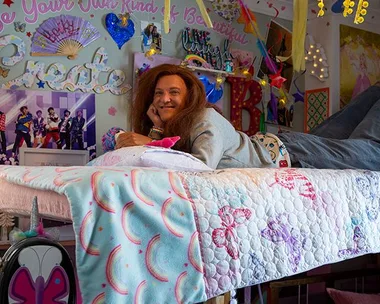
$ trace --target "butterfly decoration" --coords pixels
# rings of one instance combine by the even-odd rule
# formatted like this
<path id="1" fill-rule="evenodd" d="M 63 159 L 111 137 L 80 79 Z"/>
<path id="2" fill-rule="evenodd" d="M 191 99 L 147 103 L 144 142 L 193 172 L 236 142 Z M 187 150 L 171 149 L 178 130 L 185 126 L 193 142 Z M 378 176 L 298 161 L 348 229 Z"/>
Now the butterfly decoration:
<path id="1" fill-rule="evenodd" d="M 69 284 L 67 274 L 61 266 L 55 266 L 51 272 L 47 281 L 45 283 L 44 277 L 40 275 L 34 281 L 28 267 L 20 267 L 16 272 L 12 278 L 11 285 L 9 291 L 9 297 L 13 300 L 17 301 L 17 303 L 35 303 L 36 299 L 43 299 L 43 301 L 38 303 L 49 304 L 66 304 L 66 301 L 62 301 L 69 293 Z"/>
<path id="2" fill-rule="evenodd" d="M 11 303 L 26 304 L 30 303 L 53 304 L 68 304 L 68 298 L 70 291 L 69 279 L 65 270 L 60 264 L 62 260 L 62 255 L 59 249 L 55 247 L 47 246 L 43 249 L 36 250 L 35 248 L 40 246 L 30 246 L 22 250 L 18 257 L 18 261 L 20 266 L 15 272 L 9 284 L 8 295 Z"/>
<path id="3" fill-rule="evenodd" d="M 235 228 L 239 226 L 246 220 L 251 219 L 252 211 L 246 208 L 240 208 L 234 209 L 229 206 L 225 206 L 219 209 L 218 214 L 221 219 L 223 227 L 214 229 L 212 233 L 212 238 L 215 245 L 219 248 L 225 247 L 228 254 L 234 259 L 238 259 L 239 255 L 237 244 L 238 240 L 237 239 Z"/>
<path id="4" fill-rule="evenodd" d="M 356 185 L 359 190 L 363 196 L 366 200 L 366 213 L 370 221 L 373 221 L 377 219 L 380 211 L 380 198 L 377 194 L 377 190 L 379 185 L 379 178 L 370 171 L 365 171 L 362 176 L 355 178 Z"/>
<path id="5" fill-rule="evenodd" d="M 26 29 L 26 23 L 16 22 L 14 22 L 14 27 L 16 32 L 20 32 L 24 33 Z"/>
<path id="6" fill-rule="evenodd" d="M 270 186 L 277 184 L 287 189 L 292 190 L 296 188 L 296 182 L 301 180 L 302 186 L 298 188 L 303 192 L 298 193 L 304 197 L 309 198 L 313 201 L 317 199 L 316 192 L 312 184 L 307 177 L 299 173 L 294 169 L 285 169 L 287 170 L 282 170 L 278 172 L 275 172 L 275 179 L 276 181 L 272 184 Z"/>
<path id="7" fill-rule="evenodd" d="M 278 218 L 276 220 L 272 220 L 268 222 L 267 226 L 268 227 L 261 231 L 262 238 L 263 237 L 278 245 L 281 244 L 285 244 L 287 249 L 288 258 L 292 268 L 293 272 L 296 272 L 301 258 L 301 254 L 302 242 L 300 239 L 300 235 L 291 229 Z"/>
<path id="8" fill-rule="evenodd" d="M 343 249 L 338 251 L 338 256 L 340 257 L 347 258 L 351 256 L 359 254 L 368 252 L 368 248 L 366 238 L 359 225 L 356 225 L 354 229 L 354 234 L 353 238 L 354 244 L 353 248 L 351 248 Z"/>
<path id="9" fill-rule="evenodd" d="M 263 261 L 260 260 L 255 253 L 250 253 L 252 265 L 251 263 L 250 267 L 252 267 L 252 271 L 253 269 L 252 277 L 250 277 L 250 284 L 254 285 L 259 283 L 263 282 L 265 275 L 265 267 Z"/>
<path id="10" fill-rule="evenodd" d="M 0 76 L 3 76 L 1 77 L 6 78 L 8 76 L 10 69 L 7 69 L 0 67 Z"/>

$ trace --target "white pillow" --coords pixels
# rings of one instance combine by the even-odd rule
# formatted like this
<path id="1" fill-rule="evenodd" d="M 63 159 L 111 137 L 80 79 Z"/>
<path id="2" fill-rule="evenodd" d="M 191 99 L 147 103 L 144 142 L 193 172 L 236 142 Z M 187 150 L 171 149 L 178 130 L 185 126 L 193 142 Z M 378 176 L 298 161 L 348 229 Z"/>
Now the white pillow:
<path id="1" fill-rule="evenodd" d="M 91 166 L 124 166 L 147 167 L 153 167 L 183 171 L 211 171 L 212 169 L 190 154 L 166 148 L 141 146 L 137 146 L 133 147 L 128 147 L 108 152 L 101 156 L 93 160 L 86 165 Z"/>

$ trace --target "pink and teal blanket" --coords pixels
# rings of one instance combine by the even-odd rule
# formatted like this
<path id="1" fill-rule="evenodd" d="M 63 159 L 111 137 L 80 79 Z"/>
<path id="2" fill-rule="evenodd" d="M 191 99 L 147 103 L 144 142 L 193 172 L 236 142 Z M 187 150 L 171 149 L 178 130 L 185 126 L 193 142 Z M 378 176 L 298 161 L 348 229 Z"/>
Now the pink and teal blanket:
<path id="1" fill-rule="evenodd" d="M 44 167 L 21 167 L 5 166 L 0 168 L 0 176 L 11 182 L 34 188 L 51 190 L 65 194 L 70 202 L 77 242 L 76 250 L 77 268 L 84 303 L 158 303 L 197 303 L 234 289 L 277 279 L 364 254 L 380 252 L 380 241 L 377 237 L 380 233 L 380 172 L 345 170 L 273 169 L 236 169 L 199 173 L 172 172 L 168 170 L 124 167 L 74 167 L 66 168 Z"/>

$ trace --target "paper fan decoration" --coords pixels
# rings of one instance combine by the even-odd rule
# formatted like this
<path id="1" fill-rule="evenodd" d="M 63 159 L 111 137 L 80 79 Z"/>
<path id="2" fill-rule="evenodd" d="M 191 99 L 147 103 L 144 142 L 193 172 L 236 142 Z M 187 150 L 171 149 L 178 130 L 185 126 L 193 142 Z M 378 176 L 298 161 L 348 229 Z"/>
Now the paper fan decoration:
<path id="1" fill-rule="evenodd" d="M 70 59 L 75 59 L 79 51 L 86 46 L 100 37 L 99 31 L 88 21 L 76 16 L 66 15 L 62 15 L 53 17 L 46 20 L 37 28 L 32 39 L 31 56 L 66 56 Z"/>

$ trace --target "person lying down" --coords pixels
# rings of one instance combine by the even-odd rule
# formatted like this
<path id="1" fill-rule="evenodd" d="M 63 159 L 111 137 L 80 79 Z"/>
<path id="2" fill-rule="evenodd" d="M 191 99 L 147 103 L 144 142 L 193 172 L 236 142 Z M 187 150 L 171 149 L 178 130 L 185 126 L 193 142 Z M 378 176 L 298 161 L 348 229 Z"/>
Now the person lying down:
<path id="1" fill-rule="evenodd" d="M 166 137 L 180 136 L 180 140 L 172 148 L 191 154 L 213 169 L 234 168 L 253 168 L 296 167 L 327 169 L 357 169 L 380 170 L 380 84 L 374 85 L 356 97 L 344 108 L 319 125 L 308 134 L 295 132 L 281 133 L 276 135 L 268 133 L 264 134 L 259 133 L 251 137 L 235 129 L 230 122 L 221 115 L 215 107 L 207 102 L 204 86 L 190 70 L 176 65 L 164 64 L 153 68 L 143 74 L 139 81 L 137 94 L 132 106 L 132 114 L 133 132 L 126 132 L 119 135 L 116 140 L 116 148 L 144 145 Z"/>

